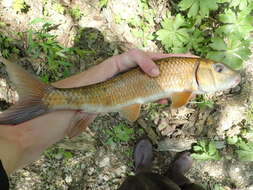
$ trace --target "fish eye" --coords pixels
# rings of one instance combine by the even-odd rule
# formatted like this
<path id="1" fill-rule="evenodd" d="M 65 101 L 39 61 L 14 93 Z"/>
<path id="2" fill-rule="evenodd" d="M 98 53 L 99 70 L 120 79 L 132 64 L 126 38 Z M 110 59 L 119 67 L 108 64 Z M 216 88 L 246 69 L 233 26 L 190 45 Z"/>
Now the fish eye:
<path id="1" fill-rule="evenodd" d="M 225 68 L 225 66 L 221 64 L 215 64 L 214 66 L 214 70 L 219 73 L 223 72 Z"/>

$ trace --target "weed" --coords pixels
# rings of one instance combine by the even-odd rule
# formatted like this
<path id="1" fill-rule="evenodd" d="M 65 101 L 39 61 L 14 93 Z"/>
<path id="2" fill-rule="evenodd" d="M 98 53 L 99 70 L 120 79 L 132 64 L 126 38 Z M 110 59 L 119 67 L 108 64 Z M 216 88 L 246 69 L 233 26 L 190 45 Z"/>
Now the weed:
<path id="1" fill-rule="evenodd" d="M 246 112 L 246 122 L 249 126 L 253 126 L 253 104 L 251 104 L 248 108 Z"/>
<path id="2" fill-rule="evenodd" d="M 128 141 L 133 139 L 134 130 L 133 129 L 128 127 L 127 125 L 122 123 L 112 128 L 112 130 L 106 130 L 106 134 L 108 135 L 107 144 L 113 144 L 121 142 L 128 142 Z"/>
<path id="3" fill-rule="evenodd" d="M 101 9 L 107 7 L 107 3 L 108 5 L 109 0 L 99 0 L 99 6 Z"/>
<path id="4" fill-rule="evenodd" d="M 17 12 L 20 12 L 25 13 L 29 11 L 29 7 L 25 2 L 24 0 L 13 0 L 12 8 Z"/>
<path id="5" fill-rule="evenodd" d="M 199 95 L 195 100 L 196 100 L 196 102 L 192 102 L 190 103 L 195 103 L 201 108 L 214 108 L 214 103 L 213 101 L 208 99 L 203 95 Z"/>
<path id="6" fill-rule="evenodd" d="M 6 36 L 0 33 L 0 49 L 1 55 L 7 58 L 8 58 L 12 55 L 13 57 L 13 55 L 17 55 L 21 52 L 20 51 L 16 46 L 13 39 Z"/>
<path id="7" fill-rule="evenodd" d="M 62 148 L 51 148 L 47 149 L 45 152 L 44 150 L 44 155 L 49 158 L 51 159 L 55 158 L 56 159 L 63 159 L 67 160 L 73 157 L 72 153 Z"/>
<path id="8" fill-rule="evenodd" d="M 246 139 L 239 136 L 232 136 L 234 137 L 229 137 L 227 138 L 227 142 L 229 145 L 233 145 L 235 148 L 235 153 L 236 153 L 239 160 L 242 161 L 253 161 L 253 141 L 247 140 Z"/>
<path id="9" fill-rule="evenodd" d="M 219 151 L 217 149 L 216 145 L 214 141 L 206 141 L 202 140 L 197 143 L 197 144 L 193 146 L 193 151 L 196 152 L 191 155 L 191 156 L 196 159 L 201 160 L 220 160 L 221 158 Z"/>
<path id="10" fill-rule="evenodd" d="M 212 189 L 215 190 L 225 190 L 223 186 L 219 184 L 215 184 Z"/>
<path id="11" fill-rule="evenodd" d="M 53 8 L 56 12 L 60 14 L 64 14 L 65 10 L 65 8 L 59 3 L 55 3 L 54 5 L 53 3 Z"/>
<path id="12" fill-rule="evenodd" d="M 83 14 L 79 7 L 75 7 L 71 9 L 70 10 L 70 15 L 76 20 L 80 20 L 83 15 Z"/>
<path id="13" fill-rule="evenodd" d="M 138 5 L 139 11 L 138 15 L 134 17 L 130 17 L 126 19 L 121 18 L 121 16 L 119 15 L 114 15 L 114 19 L 117 24 L 124 22 L 128 22 L 127 23 L 131 29 L 131 32 L 140 42 L 139 48 L 143 48 L 147 47 L 148 43 L 149 40 L 153 40 L 154 38 L 153 32 L 152 29 L 155 25 L 154 20 L 155 15 L 155 11 L 151 8 L 149 7 L 148 0 L 138 0 Z"/>
<path id="14" fill-rule="evenodd" d="M 191 51 L 198 55 L 200 55 L 226 64 L 235 69 L 241 69 L 244 61 L 248 60 L 251 53 L 249 48 L 250 44 L 250 32 L 253 31 L 253 19 L 250 15 L 253 9 L 253 1 L 245 0 L 243 4 L 239 1 L 221 0 L 215 0 L 211 2 L 207 0 L 181 0 L 179 4 L 179 10 L 174 17 L 169 12 L 161 23 L 161 29 L 156 32 L 157 38 L 164 47 L 167 52 L 178 53 L 183 53 Z"/>
<path id="15" fill-rule="evenodd" d="M 57 42 L 56 39 L 57 36 L 50 34 L 49 31 L 53 29 L 55 26 L 53 23 L 43 18 L 39 18 L 32 20 L 31 25 L 42 23 L 41 29 L 35 30 L 31 29 L 27 31 L 27 35 L 28 47 L 26 51 L 27 54 L 35 59 L 39 58 L 44 60 L 46 68 L 42 73 L 42 81 L 47 82 L 57 80 L 61 78 L 64 78 L 70 75 L 69 70 L 73 65 L 69 60 L 72 56 L 77 55 L 82 56 L 87 54 L 87 51 L 76 48 L 68 48 L 64 47 Z"/>

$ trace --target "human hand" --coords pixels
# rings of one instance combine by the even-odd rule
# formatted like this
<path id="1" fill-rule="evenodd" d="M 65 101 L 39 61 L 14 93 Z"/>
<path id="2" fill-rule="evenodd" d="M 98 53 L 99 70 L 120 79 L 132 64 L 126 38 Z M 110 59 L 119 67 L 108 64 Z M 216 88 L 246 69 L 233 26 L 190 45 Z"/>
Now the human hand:
<path id="1" fill-rule="evenodd" d="M 3 162 L 4 166 L 8 173 L 10 173 L 17 169 L 26 165 L 34 160 L 47 148 L 67 135 L 72 137 L 81 133 L 92 122 L 96 115 L 71 111 L 57 111 L 36 118 L 15 126 L 8 126 L 4 125 L 0 126 L 0 158 Z M 95 66 L 81 73 L 55 83 L 53 85 L 57 87 L 66 88 L 70 88 L 83 86 L 101 82 L 110 78 L 119 73 L 139 65 L 144 72 L 153 77 L 159 76 L 159 72 L 158 68 L 153 61 L 157 59 L 174 56 L 186 56 L 181 54 L 174 55 L 157 53 L 145 52 L 135 49 L 122 54 L 114 56 Z"/>

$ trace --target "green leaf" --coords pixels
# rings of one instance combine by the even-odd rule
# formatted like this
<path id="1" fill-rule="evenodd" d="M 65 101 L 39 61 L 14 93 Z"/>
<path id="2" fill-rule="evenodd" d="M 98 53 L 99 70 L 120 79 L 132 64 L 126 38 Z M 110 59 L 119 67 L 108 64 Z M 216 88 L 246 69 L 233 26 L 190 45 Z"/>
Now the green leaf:
<path id="1" fill-rule="evenodd" d="M 198 145 L 194 146 L 193 145 L 193 149 L 195 152 L 202 151 L 204 149 L 200 146 L 196 146 Z"/>
<path id="2" fill-rule="evenodd" d="M 227 48 L 227 46 L 223 39 L 216 37 L 212 39 L 212 43 L 210 44 L 210 48 L 211 47 L 215 50 L 226 50 Z"/>
<path id="3" fill-rule="evenodd" d="M 187 16 L 190 17 L 196 17 L 196 15 L 200 15 L 202 18 L 209 15 L 209 12 L 213 10 L 217 10 L 218 9 L 218 5 L 216 4 L 220 1 L 218 0 L 211 0 L 213 1 L 207 0 L 182 0 L 179 4 L 180 10 L 184 11 L 188 9 L 189 9 Z"/>
<path id="4" fill-rule="evenodd" d="M 197 145 L 193 146 L 193 151 L 196 153 L 191 154 L 192 157 L 196 159 L 203 160 L 220 160 L 221 158 L 216 146 L 215 142 L 213 141 L 206 141 L 202 140 L 198 142 Z"/>
<path id="5" fill-rule="evenodd" d="M 251 53 L 250 49 L 249 48 L 249 42 L 248 40 L 244 40 L 240 37 L 239 37 L 235 34 L 230 34 L 223 42 L 223 39 L 215 37 L 212 39 L 212 43 L 209 46 L 215 51 L 209 51 L 207 55 L 207 58 L 213 59 L 215 61 L 222 62 L 237 70 L 242 68 L 243 61 L 246 61 L 249 57 Z"/>
<path id="6" fill-rule="evenodd" d="M 183 46 L 189 41 L 189 38 L 188 29 L 185 27 L 186 23 L 183 17 L 179 14 L 177 14 L 175 18 L 171 17 L 168 13 L 166 19 L 165 17 L 161 24 L 162 25 L 162 29 L 161 29 L 156 32 L 157 38 L 157 40 L 161 41 L 162 45 L 164 45 L 166 50 L 168 51 L 173 50 L 173 52 L 186 52 L 184 51 L 188 49 Z"/>
<path id="7" fill-rule="evenodd" d="M 190 9 L 189 10 L 187 15 L 190 19 L 190 17 L 194 17 L 198 14 L 199 8 L 198 2 L 194 2 Z"/>
<path id="8" fill-rule="evenodd" d="M 234 145 L 239 141 L 238 136 L 234 136 L 232 137 L 228 137 L 226 141 L 228 144 L 233 145 Z"/>
<path id="9" fill-rule="evenodd" d="M 226 9 L 224 14 L 220 14 L 219 19 L 221 22 L 225 24 L 226 25 L 221 26 L 217 31 L 218 35 L 220 33 L 227 35 L 232 33 L 244 38 L 248 36 L 249 36 L 250 32 L 253 31 L 253 24 L 252 26 L 253 21 L 253 17 L 251 16 L 250 15 L 250 11 L 247 9 L 237 13 L 237 15 L 230 9 L 227 10 Z"/>
<path id="10" fill-rule="evenodd" d="M 242 161 L 253 161 L 253 151 L 238 150 L 235 152 L 238 154 L 238 158 Z"/>
<path id="11" fill-rule="evenodd" d="M 32 25 L 40 23 L 48 23 L 52 24 L 54 23 L 45 18 L 36 18 L 34 19 L 28 24 Z"/>
<path id="12" fill-rule="evenodd" d="M 194 0 L 182 0 L 179 4 L 180 10 L 184 11 L 185 10 L 191 7 L 194 2 Z"/>

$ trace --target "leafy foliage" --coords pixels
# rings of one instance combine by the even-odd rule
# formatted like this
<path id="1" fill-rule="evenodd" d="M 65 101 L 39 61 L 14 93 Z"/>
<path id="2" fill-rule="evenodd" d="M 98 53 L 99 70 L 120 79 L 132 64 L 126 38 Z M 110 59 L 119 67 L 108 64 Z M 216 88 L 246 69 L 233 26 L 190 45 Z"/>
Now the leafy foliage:
<path id="1" fill-rule="evenodd" d="M 188 10 L 188 12 L 187 16 L 190 17 L 196 17 L 198 15 L 202 16 L 200 17 L 209 16 L 209 12 L 212 10 L 216 10 L 218 9 L 218 5 L 216 4 L 220 1 L 218 0 L 211 0 L 213 1 L 207 0 L 182 0 L 179 4 L 180 10 L 184 11 L 187 10 Z"/>
<path id="2" fill-rule="evenodd" d="M 133 129 L 128 127 L 128 126 L 124 124 L 119 124 L 121 125 L 116 126 L 111 130 L 106 130 L 107 134 L 109 137 L 107 141 L 108 144 L 112 144 L 120 142 L 127 142 L 132 139 L 133 139 L 134 130 Z"/>
<path id="3" fill-rule="evenodd" d="M 65 9 L 60 3 L 57 3 L 53 4 L 53 9 L 60 14 L 64 14 L 65 10 Z"/>
<path id="4" fill-rule="evenodd" d="M 75 7 L 71 9 L 70 10 L 70 15 L 76 20 L 80 20 L 83 15 L 83 14 L 79 7 Z"/>
<path id="5" fill-rule="evenodd" d="M 202 140 L 198 142 L 197 145 L 193 146 L 193 151 L 196 152 L 191 155 L 191 156 L 196 159 L 201 160 L 220 160 L 221 158 L 219 151 L 217 149 L 216 145 L 214 141 L 206 141 Z"/>
<path id="6" fill-rule="evenodd" d="M 19 12 L 24 12 L 24 13 L 28 12 L 29 8 L 29 7 L 25 2 L 24 0 L 13 0 L 12 8 L 16 11 Z"/>
<path id="7" fill-rule="evenodd" d="M 235 69 L 240 69 L 242 66 L 243 61 L 244 61 L 248 60 L 249 56 L 250 56 L 251 52 L 249 48 L 249 42 L 246 40 L 244 40 L 239 37 L 234 35 L 231 35 L 224 39 L 217 37 L 212 38 L 212 41 L 209 46 L 213 49 L 211 51 L 207 53 L 207 58 L 213 59 L 213 60 L 226 63 L 230 66 Z"/>
<path id="8" fill-rule="evenodd" d="M 190 38 L 186 26 L 185 28 L 186 24 L 185 19 L 179 14 L 177 14 L 175 18 L 172 18 L 170 14 L 168 13 L 166 19 L 165 17 L 161 24 L 162 25 L 162 29 L 158 30 L 156 34 L 158 35 L 158 38 L 157 39 L 161 41 L 167 51 L 180 52 L 181 49 L 180 48 L 184 46 L 189 40 Z"/>
<path id="9" fill-rule="evenodd" d="M 5 35 L 0 33 L 0 49 L 1 55 L 7 58 L 11 56 L 12 55 L 18 55 L 20 53 L 20 49 L 16 46 L 13 39 L 8 37 Z"/>
<path id="10" fill-rule="evenodd" d="M 161 29 L 156 32 L 157 36 L 157 40 L 161 41 L 161 43 L 166 51 L 172 53 L 183 53 L 191 51 L 195 54 L 215 60 L 226 64 L 235 69 L 241 69 L 244 61 L 248 60 L 251 53 L 249 48 L 251 40 L 250 38 L 250 34 L 253 30 L 253 17 L 250 15 L 253 9 L 253 2 L 248 0 L 238 1 L 240 0 L 216 0 L 212 1 L 206 0 L 181 0 L 179 4 L 179 10 L 174 17 L 169 12 L 161 23 Z"/>
<path id="11" fill-rule="evenodd" d="M 141 44 L 139 48 L 145 48 L 148 44 L 148 40 L 153 40 L 154 38 L 153 31 L 152 33 L 151 28 L 155 26 L 154 20 L 155 12 L 152 8 L 149 7 L 149 5 L 148 0 L 138 0 L 139 13 L 137 17 L 132 17 L 126 20 L 126 21 L 131 28 L 131 31 L 133 35 L 141 41 Z"/>
<path id="12" fill-rule="evenodd" d="M 200 95 L 196 98 L 196 102 L 193 103 L 197 103 L 197 105 L 201 108 L 206 108 L 206 107 L 210 108 L 214 108 L 214 102 L 213 101 L 206 98 L 205 97 L 204 95 Z"/>
<path id="13" fill-rule="evenodd" d="M 106 7 L 109 1 L 110 0 L 99 0 L 99 7 L 102 8 Z"/>
<path id="14" fill-rule="evenodd" d="M 44 23 L 41 29 L 36 31 L 32 29 L 28 30 L 28 43 L 27 54 L 35 59 L 39 58 L 46 59 L 44 63 L 48 65 L 48 70 L 50 74 L 53 74 L 53 78 L 57 78 L 58 72 L 59 69 L 63 69 L 64 77 L 68 76 L 68 68 L 72 66 L 72 63 L 67 60 L 67 55 L 70 55 L 74 53 L 74 49 L 70 48 L 66 48 L 60 45 L 56 40 L 56 36 L 48 33 L 48 32 L 53 25 L 52 23 L 48 21 L 41 18 L 37 18 L 30 23 L 32 24 L 36 24 L 41 22 Z M 43 76 L 44 81 L 48 83 L 49 77 L 50 75 L 47 74 Z M 47 54 L 46 58 L 43 56 Z"/>
<path id="15" fill-rule="evenodd" d="M 243 138 L 238 136 L 233 136 L 235 137 L 231 137 L 227 138 L 227 143 L 236 147 L 236 149 L 235 151 L 237 155 L 239 160 L 244 161 L 253 161 L 253 141 L 248 141 Z"/>

